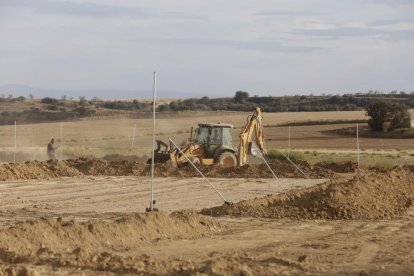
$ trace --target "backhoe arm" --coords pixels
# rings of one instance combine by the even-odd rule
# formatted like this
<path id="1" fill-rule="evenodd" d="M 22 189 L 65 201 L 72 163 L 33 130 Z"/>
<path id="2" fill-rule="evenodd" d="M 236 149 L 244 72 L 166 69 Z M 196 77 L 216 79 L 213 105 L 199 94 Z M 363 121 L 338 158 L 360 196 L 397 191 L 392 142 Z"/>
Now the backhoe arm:
<path id="1" fill-rule="evenodd" d="M 253 133 L 255 136 L 256 143 L 263 156 L 266 152 L 264 145 L 263 125 L 261 111 L 259 107 L 256 107 L 254 113 L 248 117 L 248 120 L 244 128 L 240 134 L 240 143 L 238 151 L 238 165 L 239 167 L 245 164 L 247 160 L 247 154 L 251 153 L 252 145 L 252 141 Z"/>

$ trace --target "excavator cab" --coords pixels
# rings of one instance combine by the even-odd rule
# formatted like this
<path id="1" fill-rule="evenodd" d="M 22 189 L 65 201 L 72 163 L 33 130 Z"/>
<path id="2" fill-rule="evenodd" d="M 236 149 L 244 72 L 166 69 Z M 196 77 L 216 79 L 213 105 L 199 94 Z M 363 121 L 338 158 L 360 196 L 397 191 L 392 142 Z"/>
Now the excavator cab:
<path id="1" fill-rule="evenodd" d="M 194 144 L 202 146 L 204 150 L 203 156 L 201 162 L 208 163 L 206 162 L 220 163 L 225 166 L 236 166 L 235 150 L 233 147 L 232 131 L 233 125 L 227 124 L 215 123 L 217 124 L 201 123 L 195 131 Z M 225 157 L 229 155 L 230 156 L 226 162 L 223 161 L 224 156 Z M 228 152 L 225 155 L 224 152 Z"/>
<path id="2" fill-rule="evenodd" d="M 209 146 L 213 146 L 222 145 L 228 147 L 233 147 L 232 142 L 232 137 L 231 130 L 234 126 L 227 124 L 223 124 L 217 123 L 219 124 L 199 124 L 199 126 L 196 130 L 195 143 L 200 144 L 205 144 Z"/>

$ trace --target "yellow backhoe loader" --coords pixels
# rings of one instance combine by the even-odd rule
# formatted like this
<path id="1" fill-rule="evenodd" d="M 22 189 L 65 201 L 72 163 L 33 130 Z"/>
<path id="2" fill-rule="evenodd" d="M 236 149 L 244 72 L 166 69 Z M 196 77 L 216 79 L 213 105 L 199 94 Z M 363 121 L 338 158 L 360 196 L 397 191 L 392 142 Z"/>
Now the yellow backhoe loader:
<path id="1" fill-rule="evenodd" d="M 266 153 L 264 142 L 262 117 L 260 108 L 256 107 L 253 114 L 249 115 L 245 126 L 240 134 L 240 145 L 236 148 L 233 146 L 232 131 L 233 126 L 229 124 L 217 123 L 213 124 L 207 123 L 200 123 L 195 131 L 191 130 L 191 134 L 189 139 L 179 145 L 181 152 L 170 141 L 170 145 L 161 141 L 157 140 L 157 148 L 154 153 L 154 159 L 155 163 L 164 163 L 170 160 L 174 166 L 181 166 L 187 163 L 188 159 L 195 164 L 210 165 L 217 164 L 224 167 L 232 167 L 245 165 L 247 161 L 247 155 L 256 155 L 257 151 L 253 144 L 253 137 L 255 137 L 256 145 L 264 156 Z M 151 163 L 151 158 L 148 162 Z"/>

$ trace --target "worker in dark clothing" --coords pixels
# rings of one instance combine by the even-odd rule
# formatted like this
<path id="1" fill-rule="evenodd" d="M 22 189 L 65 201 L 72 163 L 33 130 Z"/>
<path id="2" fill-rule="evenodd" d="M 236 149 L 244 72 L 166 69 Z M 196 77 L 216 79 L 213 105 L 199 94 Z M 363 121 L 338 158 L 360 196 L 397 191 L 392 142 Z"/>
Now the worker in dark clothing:
<path id="1" fill-rule="evenodd" d="M 55 154 L 55 152 L 58 147 L 54 145 L 54 141 L 53 137 L 49 143 L 48 142 L 47 149 L 47 154 L 49 159 L 56 159 Z"/>

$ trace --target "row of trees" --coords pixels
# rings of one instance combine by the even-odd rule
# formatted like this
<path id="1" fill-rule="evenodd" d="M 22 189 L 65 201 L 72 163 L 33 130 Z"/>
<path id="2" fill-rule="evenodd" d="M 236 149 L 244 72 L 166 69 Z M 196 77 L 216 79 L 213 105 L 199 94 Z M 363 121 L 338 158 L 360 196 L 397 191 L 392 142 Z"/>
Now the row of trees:
<path id="1" fill-rule="evenodd" d="M 376 131 L 391 131 L 398 128 L 410 127 L 411 120 L 408 107 L 414 108 L 414 94 L 400 93 L 381 94 L 377 93 L 334 95 L 323 96 L 303 95 L 276 97 L 268 96 L 263 97 L 255 96 L 251 97 L 248 92 L 238 90 L 232 98 L 212 98 L 206 97 L 175 100 L 165 104 L 158 105 L 157 112 L 174 111 L 214 111 L 218 110 L 239 111 L 251 111 L 258 105 L 264 112 L 339 111 L 366 110 L 366 114 L 370 117 L 369 126 Z M 9 123 L 18 117 L 27 121 L 47 119 L 67 119 L 94 116 L 98 110 L 137 111 L 144 112 L 152 110 L 152 102 L 135 100 L 131 101 L 124 100 L 112 101 L 106 101 L 95 98 L 88 100 L 84 97 L 79 97 L 79 101 L 66 101 L 66 97 L 61 99 L 56 99 L 47 97 L 40 100 L 41 106 L 31 108 L 22 112 L 1 112 L 0 124 Z M 25 97 L 0 97 L 0 101 L 24 101 Z"/>
<path id="2" fill-rule="evenodd" d="M 328 96 L 307 96 L 303 95 L 276 97 L 268 96 L 262 97 L 256 96 L 250 97 L 249 93 L 244 91 L 237 91 L 233 98 L 217 98 L 211 99 L 207 97 L 199 98 L 195 98 L 173 101 L 168 104 L 165 104 L 159 107 L 159 111 L 213 110 L 244 111 L 250 111 L 256 106 L 260 106 L 264 112 L 290 112 L 323 111 L 344 111 L 363 110 L 369 106 L 374 100 L 383 98 L 397 101 L 405 104 L 410 107 L 414 108 L 414 94 L 400 94 L 396 95 L 390 94 L 363 94 L 355 95 L 351 94 Z"/>

